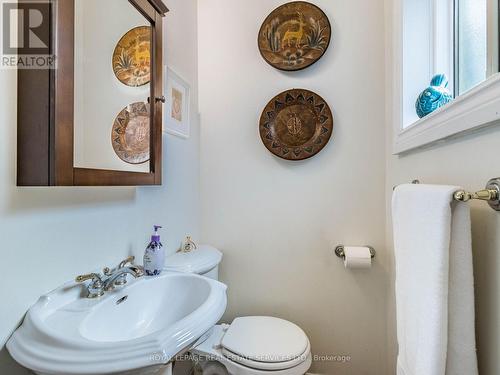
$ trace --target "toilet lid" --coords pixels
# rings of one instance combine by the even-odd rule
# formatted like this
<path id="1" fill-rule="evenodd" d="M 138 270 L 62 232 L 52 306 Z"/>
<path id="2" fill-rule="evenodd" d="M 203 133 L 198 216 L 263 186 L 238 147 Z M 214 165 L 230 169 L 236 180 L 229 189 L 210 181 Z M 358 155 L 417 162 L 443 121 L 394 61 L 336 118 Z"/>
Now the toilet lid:
<path id="1" fill-rule="evenodd" d="M 310 349 L 309 340 L 301 328 L 294 324 L 282 319 L 270 317 L 243 317 L 235 319 L 228 329 L 221 342 L 224 355 L 230 359 L 250 367 L 269 369 L 291 368 L 305 361 Z"/>
<path id="2" fill-rule="evenodd" d="M 165 270 L 170 271 L 189 273 L 202 274 L 209 271 L 219 265 L 222 259 L 222 253 L 216 248 L 206 245 L 201 245 L 196 249 L 188 253 L 180 252 L 174 254 L 167 257 L 165 261 Z"/>

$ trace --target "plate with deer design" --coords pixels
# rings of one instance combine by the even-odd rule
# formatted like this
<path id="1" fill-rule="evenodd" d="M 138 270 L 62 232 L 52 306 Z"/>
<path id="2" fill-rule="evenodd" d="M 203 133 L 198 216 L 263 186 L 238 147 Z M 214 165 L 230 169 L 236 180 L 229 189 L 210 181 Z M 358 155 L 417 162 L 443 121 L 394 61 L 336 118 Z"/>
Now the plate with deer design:
<path id="1" fill-rule="evenodd" d="M 259 31 L 258 42 L 260 52 L 265 61 L 277 69 L 288 71 L 295 71 L 307 68 L 321 58 L 329 47 L 331 36 L 331 25 L 325 13 L 315 5 L 302 1 L 295 1 L 283 5 L 274 10 L 264 21 Z"/>
<path id="2" fill-rule="evenodd" d="M 320 152 L 328 143 L 333 133 L 334 120 L 332 112 L 326 101 L 314 92 L 304 89 L 292 89 L 279 94 L 270 101 L 262 112 L 259 128 L 261 138 L 266 148 L 275 155 L 286 160 L 302 160 L 310 158 Z"/>
<path id="3" fill-rule="evenodd" d="M 112 59 L 113 70 L 119 81 L 128 86 L 137 87 L 145 85 L 150 82 L 151 50 L 151 27 L 147 26 L 139 26 L 130 30 L 120 39 L 115 48 Z"/>

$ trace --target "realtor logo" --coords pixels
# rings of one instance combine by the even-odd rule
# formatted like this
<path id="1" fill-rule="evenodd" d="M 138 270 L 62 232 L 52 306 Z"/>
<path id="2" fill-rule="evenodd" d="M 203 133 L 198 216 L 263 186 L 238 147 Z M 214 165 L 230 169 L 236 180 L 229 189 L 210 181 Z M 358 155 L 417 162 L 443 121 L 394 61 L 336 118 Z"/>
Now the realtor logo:
<path id="1" fill-rule="evenodd" d="M 51 5 L 49 1 L 45 0 L 39 0 L 23 1 L 21 0 L 17 2 L 2 2 L 2 46 L 1 67 L 6 68 L 29 69 L 49 69 L 55 67 L 55 59 L 51 52 L 50 33 Z"/>

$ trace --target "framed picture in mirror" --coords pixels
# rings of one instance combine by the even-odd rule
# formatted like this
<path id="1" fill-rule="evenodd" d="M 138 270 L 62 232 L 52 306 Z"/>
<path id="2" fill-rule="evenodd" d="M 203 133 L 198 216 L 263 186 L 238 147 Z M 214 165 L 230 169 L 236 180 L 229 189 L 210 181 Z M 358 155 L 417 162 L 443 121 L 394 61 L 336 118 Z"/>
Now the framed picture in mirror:
<path id="1" fill-rule="evenodd" d="M 190 87 L 188 83 L 171 69 L 165 65 L 165 70 L 164 74 L 166 81 L 165 85 L 166 89 L 166 103 L 164 123 L 164 132 L 188 139 L 190 135 Z"/>

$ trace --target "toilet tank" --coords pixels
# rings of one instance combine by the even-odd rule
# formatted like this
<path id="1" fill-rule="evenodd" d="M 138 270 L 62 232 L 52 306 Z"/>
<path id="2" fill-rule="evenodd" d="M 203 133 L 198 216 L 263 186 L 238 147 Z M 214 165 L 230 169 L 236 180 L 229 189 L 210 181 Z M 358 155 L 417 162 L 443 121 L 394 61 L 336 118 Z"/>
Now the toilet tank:
<path id="1" fill-rule="evenodd" d="M 198 248 L 189 252 L 179 252 L 166 257 L 164 270 L 168 271 L 190 273 L 194 273 L 213 279 L 218 280 L 218 273 L 219 265 L 222 259 L 222 253 L 217 249 L 208 245 L 200 245 Z"/>

